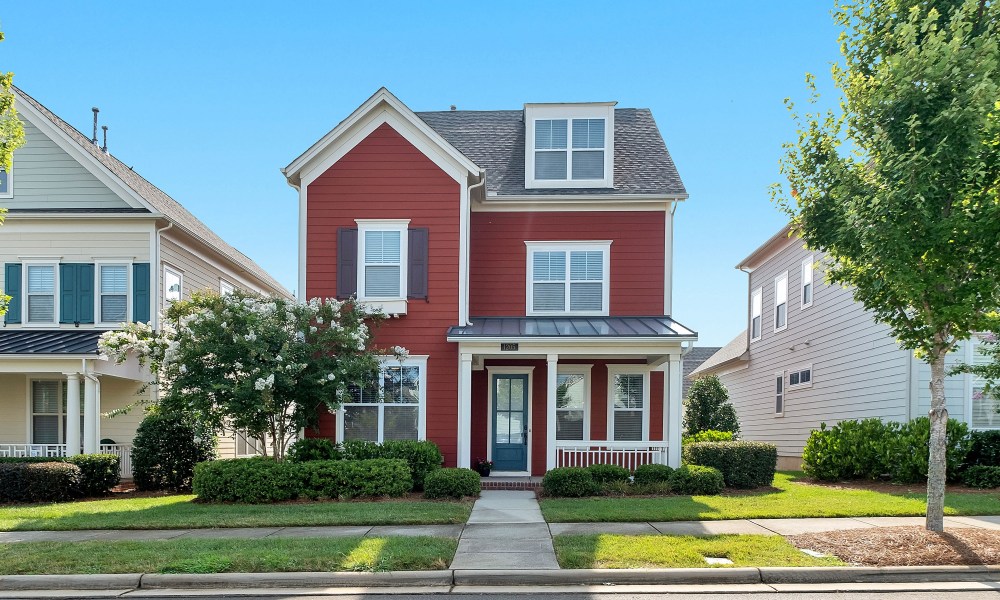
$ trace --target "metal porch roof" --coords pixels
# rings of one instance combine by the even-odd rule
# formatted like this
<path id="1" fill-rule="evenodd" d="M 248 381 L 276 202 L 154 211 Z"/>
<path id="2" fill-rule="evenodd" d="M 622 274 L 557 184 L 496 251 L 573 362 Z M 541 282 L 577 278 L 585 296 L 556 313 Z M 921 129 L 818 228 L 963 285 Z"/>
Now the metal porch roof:
<path id="1" fill-rule="evenodd" d="M 104 331 L 91 329 L 81 330 L 41 330 L 18 329 L 14 330 L 0 330 L 0 355 L 49 355 L 72 354 L 96 354 L 98 350 L 98 339 Z"/>
<path id="2" fill-rule="evenodd" d="M 611 337 L 618 338 L 690 338 L 698 336 L 695 332 L 678 323 L 668 316 L 575 316 L 535 317 L 472 317 L 470 326 L 452 326 L 448 332 L 448 339 L 507 338 L 551 338 L 555 337 L 578 338 Z"/>

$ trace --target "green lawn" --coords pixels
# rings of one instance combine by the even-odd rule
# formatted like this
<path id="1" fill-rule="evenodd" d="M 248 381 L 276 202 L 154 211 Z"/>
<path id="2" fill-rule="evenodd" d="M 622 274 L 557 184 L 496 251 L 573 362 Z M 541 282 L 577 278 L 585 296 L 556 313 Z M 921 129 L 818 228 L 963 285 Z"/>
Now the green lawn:
<path id="1" fill-rule="evenodd" d="M 112 541 L 61 543 L 49 542 L 25 542 L 0 545 L 0 575 L 119 573 L 204 573 L 249 572 L 426 570 L 448 568 L 457 547 L 457 540 L 428 537 L 394 537 L 376 538 L 343 537 L 339 538 L 285 539 L 200 539 L 157 541 Z"/>
<path id="2" fill-rule="evenodd" d="M 715 496 L 671 496 L 655 498 L 629 498 L 605 497 L 574 499 L 543 499 L 540 504 L 545 519 L 550 522 L 630 522 L 653 521 L 712 520 L 752 518 L 838 517 L 861 516 L 920 516 L 925 512 L 925 495 L 913 493 L 890 493 L 809 485 L 797 482 L 803 477 L 800 473 L 782 472 L 777 474 L 774 483 L 775 490 Z M 953 493 L 946 496 L 946 515 L 1000 515 L 1000 494 Z"/>
<path id="3" fill-rule="evenodd" d="M 0 507 L 0 531 L 27 530 L 136 529 L 294 526 L 413 524 L 449 524 L 466 522 L 471 511 L 472 501 L 451 502 L 399 501 L 294 503 L 274 505 L 205 504 L 192 502 L 194 495 L 169 496 Z"/>
<path id="4" fill-rule="evenodd" d="M 743 535 L 723 535 L 706 537 L 606 535 L 571 535 L 554 537 L 554 545 L 560 567 L 571 569 L 604 568 L 674 568 L 719 566 L 723 567 L 786 566 L 800 567 L 811 566 L 843 566 L 843 562 L 833 557 L 815 558 L 805 554 L 779 536 Z M 705 561 L 705 557 L 724 558 L 734 561 L 732 565 L 710 565 Z"/>

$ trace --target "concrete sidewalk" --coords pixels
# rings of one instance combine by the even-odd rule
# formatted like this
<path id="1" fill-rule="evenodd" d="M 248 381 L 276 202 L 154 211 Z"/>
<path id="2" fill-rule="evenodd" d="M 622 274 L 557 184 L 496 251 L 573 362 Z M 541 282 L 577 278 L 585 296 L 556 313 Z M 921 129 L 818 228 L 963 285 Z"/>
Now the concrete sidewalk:
<path id="1" fill-rule="evenodd" d="M 547 569 L 558 570 L 551 534 L 544 520 L 533 491 L 496 491 L 484 490 L 475 504 L 467 525 L 463 531 L 451 566 L 452 570 L 498 570 L 513 571 Z"/>

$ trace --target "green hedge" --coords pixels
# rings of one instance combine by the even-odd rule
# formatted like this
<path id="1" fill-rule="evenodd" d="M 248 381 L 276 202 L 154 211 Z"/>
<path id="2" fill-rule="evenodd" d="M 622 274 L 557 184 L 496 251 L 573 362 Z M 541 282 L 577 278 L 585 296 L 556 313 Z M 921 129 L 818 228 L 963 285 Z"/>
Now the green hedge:
<path id="1" fill-rule="evenodd" d="M 560 497 L 579 497 L 595 495 L 599 490 L 599 486 L 594 480 L 592 474 L 587 468 L 579 467 L 563 467 L 550 470 L 543 476 L 542 487 L 543 491 L 547 496 Z"/>
<path id="2" fill-rule="evenodd" d="M 690 444 L 683 449 L 683 460 L 689 464 L 712 467 L 721 472 L 727 487 L 749 489 L 771 485 L 776 471 L 777 454 L 776 445 L 766 443 L 746 441 L 724 441 L 720 442 L 701 442 Z"/>
<path id="3" fill-rule="evenodd" d="M 657 484 L 669 483 L 673 474 L 674 469 L 666 465 L 656 464 L 644 464 L 636 468 L 633 477 L 635 485 L 640 486 L 649 486 Z"/>
<path id="4" fill-rule="evenodd" d="M 724 479 L 722 473 L 715 468 L 696 465 L 682 465 L 672 473 L 670 485 L 674 493 L 685 495 L 718 495 L 724 488 Z"/>
<path id="5" fill-rule="evenodd" d="M 78 494 L 87 497 L 108 495 L 120 480 L 120 462 L 118 456 L 113 454 L 82 454 L 69 457 L 0 457 L 0 464 L 28 464 L 67 463 L 75 465 L 80 469 L 80 481 Z"/>
<path id="6" fill-rule="evenodd" d="M 614 482 L 628 482 L 631 474 L 628 469 L 620 466 L 609 464 L 591 464 L 587 469 L 595 483 L 602 485 Z"/>
<path id="7" fill-rule="evenodd" d="M 426 476 L 431 472 L 440 468 L 443 461 L 443 456 L 437 445 L 430 441 L 418 441 L 392 440 L 380 444 L 364 441 L 346 441 L 343 445 L 343 455 L 346 460 L 357 460 L 381 458 L 405 460 L 409 466 L 413 483 L 413 489 L 417 491 L 422 490 Z"/>
<path id="8" fill-rule="evenodd" d="M 337 460 L 343 458 L 343 451 L 341 447 L 330 440 L 325 438 L 303 438 L 295 442 L 289 447 L 286 455 L 286 459 L 292 462 L 303 462 L 315 460 Z"/>
<path id="9" fill-rule="evenodd" d="M 12 461 L 0 463 L 0 502 L 50 502 L 70 500 L 82 496 L 83 482 L 81 469 L 75 465 L 64 462 L 50 462 Z"/>
<path id="10" fill-rule="evenodd" d="M 142 491 L 167 490 L 177 492 L 185 492 L 191 490 L 195 464 L 215 458 L 215 437 L 212 431 L 189 416 L 177 413 L 164 414 L 151 412 L 143 420 L 137 429 L 132 451 L 133 478 L 137 488 Z"/>
<path id="11" fill-rule="evenodd" d="M 424 484 L 424 495 L 428 498 L 460 498 L 468 496 L 478 496 L 481 490 L 481 476 L 477 472 L 470 469 L 458 468 L 442 468 L 434 471 L 427 475 Z"/>
<path id="12" fill-rule="evenodd" d="M 962 475 L 963 483 L 969 487 L 984 488 L 995 488 L 1000 487 L 1000 466 L 976 465 L 967 469 Z"/>
<path id="13" fill-rule="evenodd" d="M 201 500 L 211 502 L 233 502 L 254 504 L 280 502 L 300 498 L 316 499 L 320 498 L 343 499 L 366 497 L 398 497 L 413 489 L 409 466 L 404 460 L 394 459 L 310 461 L 299 463 L 286 462 L 280 463 L 265 457 L 211 461 L 200 463 L 195 467 L 193 489 Z"/>
<path id="14" fill-rule="evenodd" d="M 703 442 L 734 441 L 735 434 L 728 431 L 706 430 L 690 435 L 682 436 L 682 445 L 686 445 L 694 443 Z"/>
<path id="15" fill-rule="evenodd" d="M 965 464 L 969 466 L 991 466 L 1000 467 L 1000 430 L 982 430 L 970 432 L 969 449 Z"/>

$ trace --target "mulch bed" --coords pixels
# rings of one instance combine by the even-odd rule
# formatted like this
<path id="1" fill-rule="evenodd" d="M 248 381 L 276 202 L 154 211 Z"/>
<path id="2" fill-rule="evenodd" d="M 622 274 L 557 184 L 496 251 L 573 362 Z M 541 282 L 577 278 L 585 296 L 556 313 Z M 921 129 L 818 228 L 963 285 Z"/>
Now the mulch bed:
<path id="1" fill-rule="evenodd" d="M 931 532 L 922 527 L 892 527 L 851 530 L 789 536 L 788 540 L 798 548 L 812 550 L 835 556 L 848 563 L 865 566 L 993 565 L 1000 564 L 1000 531 L 974 528 L 951 528 L 942 533 Z"/>

